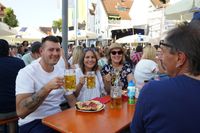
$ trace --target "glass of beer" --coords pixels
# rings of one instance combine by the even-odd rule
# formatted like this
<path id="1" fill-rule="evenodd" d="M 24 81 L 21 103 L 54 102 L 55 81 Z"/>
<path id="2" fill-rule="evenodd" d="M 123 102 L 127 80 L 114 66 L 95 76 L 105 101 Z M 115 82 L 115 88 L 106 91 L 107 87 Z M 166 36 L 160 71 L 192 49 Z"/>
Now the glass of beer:
<path id="1" fill-rule="evenodd" d="M 95 73 L 94 71 L 89 71 L 91 72 L 87 72 L 87 79 L 86 77 L 87 81 L 87 87 L 88 89 L 92 89 L 96 87 L 96 82 L 95 84 L 96 80 L 95 76 L 96 78 Z"/>
<path id="2" fill-rule="evenodd" d="M 64 73 L 64 87 L 66 90 L 73 91 L 76 89 L 76 80 L 75 69 L 66 69 Z"/>
<path id="3" fill-rule="evenodd" d="M 112 108 L 121 108 L 122 106 L 122 86 L 111 86 L 111 94 L 110 92 L 111 100 L 111 105 L 110 103 L 111 107 Z"/>
<path id="4" fill-rule="evenodd" d="M 114 69 L 114 67 L 111 71 L 111 85 L 114 86 L 116 80 L 119 79 L 120 73 L 119 75 L 119 70 L 118 69 Z"/>

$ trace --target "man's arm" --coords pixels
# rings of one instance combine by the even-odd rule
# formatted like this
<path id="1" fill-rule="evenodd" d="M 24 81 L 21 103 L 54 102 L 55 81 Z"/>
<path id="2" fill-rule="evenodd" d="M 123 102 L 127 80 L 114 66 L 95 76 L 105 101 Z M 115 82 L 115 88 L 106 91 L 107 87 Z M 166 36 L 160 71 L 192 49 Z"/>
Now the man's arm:
<path id="1" fill-rule="evenodd" d="M 41 90 L 35 93 L 31 94 L 32 93 L 26 94 L 20 94 L 16 96 L 16 108 L 17 114 L 20 118 L 24 118 L 28 115 L 34 111 L 41 105 L 44 100 L 48 95 L 50 92 L 50 90 L 48 90 L 43 87 Z"/>
<path id="2" fill-rule="evenodd" d="M 41 88 L 38 92 L 32 93 L 20 94 L 16 95 L 16 110 L 17 114 L 20 118 L 24 118 L 28 115 L 36 110 L 42 103 L 49 94 L 53 89 L 57 89 L 61 87 L 63 84 L 63 78 L 57 77 L 56 77 Z"/>

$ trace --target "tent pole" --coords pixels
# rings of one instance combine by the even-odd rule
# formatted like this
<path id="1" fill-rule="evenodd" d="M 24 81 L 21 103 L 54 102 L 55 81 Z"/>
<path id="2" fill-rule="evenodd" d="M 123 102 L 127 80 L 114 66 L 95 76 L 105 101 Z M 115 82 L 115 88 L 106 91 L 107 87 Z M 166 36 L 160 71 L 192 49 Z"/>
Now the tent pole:
<path id="1" fill-rule="evenodd" d="M 68 0 L 62 0 L 62 47 L 63 47 L 66 60 L 68 59 Z"/>

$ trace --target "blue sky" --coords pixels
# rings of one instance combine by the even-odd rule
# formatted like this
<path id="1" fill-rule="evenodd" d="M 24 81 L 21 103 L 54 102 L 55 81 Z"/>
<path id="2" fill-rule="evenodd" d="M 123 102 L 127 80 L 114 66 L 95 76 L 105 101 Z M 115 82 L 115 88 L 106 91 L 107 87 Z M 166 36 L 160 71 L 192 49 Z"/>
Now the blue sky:
<path id="1" fill-rule="evenodd" d="M 34 27 L 43 26 L 52 26 L 53 19 L 54 20 L 56 20 L 62 17 L 62 11 L 61 0 L 0 0 L 0 4 L 1 2 L 4 6 L 9 7 L 13 9 L 15 14 L 16 15 L 19 22 L 19 26 L 30 26 Z"/>

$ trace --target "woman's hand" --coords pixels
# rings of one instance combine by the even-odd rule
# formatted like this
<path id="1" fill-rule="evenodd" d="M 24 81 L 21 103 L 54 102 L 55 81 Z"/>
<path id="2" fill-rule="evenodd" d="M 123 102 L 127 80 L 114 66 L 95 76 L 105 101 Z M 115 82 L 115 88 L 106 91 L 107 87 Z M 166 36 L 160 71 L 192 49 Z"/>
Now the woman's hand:
<path id="1" fill-rule="evenodd" d="M 112 77 L 111 76 L 109 72 L 108 74 L 107 74 L 104 76 L 103 77 L 104 81 L 107 82 L 111 82 Z"/>
<path id="2" fill-rule="evenodd" d="M 85 83 L 85 76 L 81 77 L 80 76 L 79 83 L 79 84 L 83 86 Z"/>

